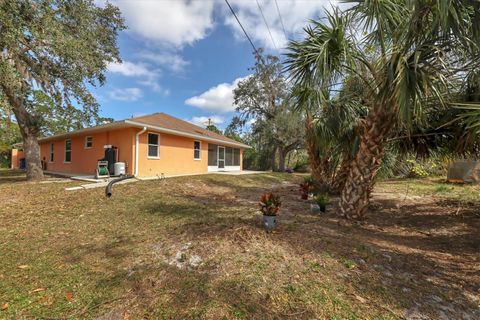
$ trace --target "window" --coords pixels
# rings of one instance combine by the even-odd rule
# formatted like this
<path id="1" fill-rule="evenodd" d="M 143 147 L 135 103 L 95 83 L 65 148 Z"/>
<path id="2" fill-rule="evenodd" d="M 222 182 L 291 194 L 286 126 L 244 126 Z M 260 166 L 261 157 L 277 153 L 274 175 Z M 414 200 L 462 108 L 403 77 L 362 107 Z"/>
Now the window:
<path id="1" fill-rule="evenodd" d="M 159 136 L 158 134 L 150 133 L 148 135 L 148 157 L 151 158 L 159 158 Z"/>
<path id="2" fill-rule="evenodd" d="M 85 139 L 85 149 L 89 149 L 92 148 L 93 144 L 93 137 L 89 136 L 86 136 Z"/>
<path id="3" fill-rule="evenodd" d="M 208 166 L 217 166 L 218 154 L 217 155 L 218 150 L 218 146 L 214 144 L 210 144 L 209 142 L 208 147 Z"/>
<path id="4" fill-rule="evenodd" d="M 72 140 L 69 139 L 65 140 L 65 149 L 64 162 L 68 163 L 71 162 L 71 141 Z"/>
<path id="5" fill-rule="evenodd" d="M 225 158 L 225 165 L 228 166 L 232 166 L 233 164 L 233 153 L 232 151 L 233 149 L 229 147 L 228 146 L 225 150 L 226 153 Z"/>
<path id="6" fill-rule="evenodd" d="M 194 160 L 200 160 L 201 158 L 201 142 L 199 141 L 194 141 Z"/>
<path id="7" fill-rule="evenodd" d="M 50 162 L 53 162 L 54 160 L 54 145 L 52 142 L 50 145 Z"/>
<path id="8" fill-rule="evenodd" d="M 240 166 L 240 149 L 234 149 L 233 152 L 233 165 L 236 166 Z"/>

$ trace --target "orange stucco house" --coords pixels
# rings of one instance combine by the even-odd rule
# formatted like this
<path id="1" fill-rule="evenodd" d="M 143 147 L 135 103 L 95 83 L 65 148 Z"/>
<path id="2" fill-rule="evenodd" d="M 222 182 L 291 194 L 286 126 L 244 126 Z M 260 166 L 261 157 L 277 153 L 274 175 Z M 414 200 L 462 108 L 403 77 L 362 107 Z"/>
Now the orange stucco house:
<path id="1" fill-rule="evenodd" d="M 105 148 L 114 148 L 116 152 L 116 161 L 124 163 L 126 174 L 134 175 L 140 177 L 152 177 L 162 175 L 168 176 L 196 174 L 219 171 L 242 171 L 243 150 L 250 147 L 244 144 L 187 122 L 163 113 L 157 113 L 150 115 L 132 118 L 107 124 L 43 138 L 39 140 L 41 153 L 46 172 L 76 175 L 94 175 L 97 167 L 97 162 L 105 157 Z M 15 149 L 12 152 L 12 167 L 17 167 L 22 153 Z"/>

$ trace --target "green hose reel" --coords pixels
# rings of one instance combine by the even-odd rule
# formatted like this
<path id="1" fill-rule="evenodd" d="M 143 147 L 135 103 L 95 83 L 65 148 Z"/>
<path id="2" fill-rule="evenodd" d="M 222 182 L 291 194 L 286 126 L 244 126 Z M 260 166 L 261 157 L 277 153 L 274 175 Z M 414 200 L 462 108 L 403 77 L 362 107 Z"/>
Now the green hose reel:
<path id="1" fill-rule="evenodd" d="M 97 180 L 99 178 L 107 178 L 110 176 L 108 168 L 108 161 L 98 161 L 97 163 L 96 176 Z"/>
<path id="2" fill-rule="evenodd" d="M 108 169 L 109 168 L 103 167 L 99 167 L 98 173 L 100 176 L 107 175 L 109 174 Z"/>

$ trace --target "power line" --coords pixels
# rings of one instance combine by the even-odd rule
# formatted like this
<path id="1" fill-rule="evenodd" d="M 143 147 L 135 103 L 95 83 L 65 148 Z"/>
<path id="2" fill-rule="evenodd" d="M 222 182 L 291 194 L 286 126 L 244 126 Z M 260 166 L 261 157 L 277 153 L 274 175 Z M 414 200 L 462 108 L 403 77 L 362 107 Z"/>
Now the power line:
<path id="1" fill-rule="evenodd" d="M 253 43 L 251 39 L 244 28 L 236 14 L 228 1 L 229 0 L 225 0 L 225 1 L 229 8 L 232 14 L 233 14 L 244 33 L 246 37 L 250 43 L 253 49 L 256 54 L 259 54 L 258 51 Z"/>
<path id="2" fill-rule="evenodd" d="M 271 39 L 274 46 L 277 51 L 278 49 L 274 40 L 270 29 L 264 16 L 263 11 L 258 1 L 259 0 L 256 0 L 257 5 L 259 9 L 264 22 L 266 26 Z"/>
<path id="3" fill-rule="evenodd" d="M 287 34 L 285 28 L 283 21 L 282 16 L 280 12 L 277 0 L 275 0 L 276 7 L 278 15 L 279 15 L 279 19 L 281 23 L 284 35 L 285 35 L 285 39 L 288 40 Z"/>

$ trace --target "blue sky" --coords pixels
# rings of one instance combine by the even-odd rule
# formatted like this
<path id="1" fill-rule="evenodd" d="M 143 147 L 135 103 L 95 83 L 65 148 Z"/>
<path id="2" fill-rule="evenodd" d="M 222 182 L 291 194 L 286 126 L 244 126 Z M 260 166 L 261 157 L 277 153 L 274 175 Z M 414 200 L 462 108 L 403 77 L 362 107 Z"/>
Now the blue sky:
<path id="1" fill-rule="evenodd" d="M 172 115 L 201 125 L 210 117 L 218 127 L 223 128 L 227 125 L 234 114 L 233 97 L 232 91 L 238 81 L 249 75 L 249 69 L 253 64 L 252 48 L 223 0 L 109 0 L 119 7 L 126 21 L 128 29 L 119 35 L 119 45 L 123 63 L 108 65 L 107 82 L 104 86 L 93 91 L 101 106 L 101 114 L 117 120 L 157 112 L 165 112 Z M 324 9 L 336 4 L 336 1 L 299 0 L 257 0 L 235 0 L 229 0 L 235 11 L 257 48 L 263 47 L 268 52 L 280 55 L 287 42 L 286 38 L 298 38 L 309 19 L 323 16 Z M 258 6 L 260 5 L 268 25 L 267 29 Z M 96 1 L 101 6 L 102 0 Z"/>

